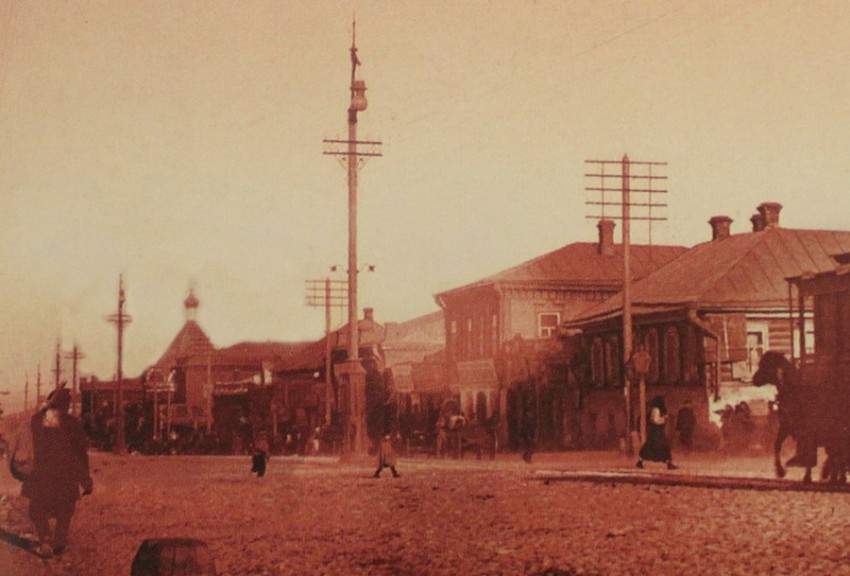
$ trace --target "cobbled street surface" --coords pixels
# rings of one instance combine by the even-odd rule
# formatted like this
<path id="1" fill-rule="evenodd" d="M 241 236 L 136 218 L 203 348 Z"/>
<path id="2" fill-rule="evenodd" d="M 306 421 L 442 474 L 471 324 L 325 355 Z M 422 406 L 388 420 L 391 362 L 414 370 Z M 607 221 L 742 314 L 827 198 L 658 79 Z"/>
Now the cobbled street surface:
<path id="1" fill-rule="evenodd" d="M 191 537 L 206 540 L 220 575 L 349 574 L 385 575 L 528 574 L 680 575 L 719 574 L 850 574 L 850 494 L 684 487 L 607 482 L 543 481 L 549 470 L 633 470 L 634 461 L 614 454 L 540 454 L 530 466 L 515 455 L 500 456 L 495 462 L 470 460 L 400 459 L 398 480 L 385 471 L 380 479 L 372 479 L 372 460 L 343 463 L 334 458 L 272 457 L 266 478 L 256 479 L 249 472 L 249 457 L 153 457 L 92 454 L 95 493 L 79 503 L 65 555 L 45 561 L 22 549 L 20 538 L 33 538 L 19 484 L 9 477 L 5 462 L 0 477 L 0 528 L 0 575 L 127 576 L 138 545 L 148 537 Z M 672 472 L 647 464 L 648 475 L 715 474 L 744 477 L 771 476 L 770 457 L 730 460 L 704 456 L 680 459 L 681 470 Z M 799 481 L 800 470 L 792 470 L 793 481 Z"/>

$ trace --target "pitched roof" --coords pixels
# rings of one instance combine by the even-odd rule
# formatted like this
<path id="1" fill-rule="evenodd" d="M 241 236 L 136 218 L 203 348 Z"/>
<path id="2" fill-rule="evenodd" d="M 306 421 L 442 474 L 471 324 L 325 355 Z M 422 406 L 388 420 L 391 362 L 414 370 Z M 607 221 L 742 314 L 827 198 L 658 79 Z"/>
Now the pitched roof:
<path id="1" fill-rule="evenodd" d="M 323 337 L 316 341 L 304 344 L 290 354 L 276 362 L 273 368 L 274 372 L 300 372 L 317 370 L 324 366 L 326 351 L 326 339 Z M 359 341 L 360 349 L 380 345 L 384 339 L 385 330 L 383 325 L 374 321 L 360 318 L 358 322 L 360 340 Z M 332 350 L 348 349 L 348 324 L 345 325 L 330 333 L 329 338 Z"/>
<path id="2" fill-rule="evenodd" d="M 788 290 L 785 278 L 806 273 L 816 273 L 833 269 L 835 264 L 832 255 L 850 250 L 850 231 L 801 230 L 772 227 L 762 231 L 732 235 L 724 239 L 702 243 L 634 284 L 631 289 L 631 300 L 638 313 L 642 310 L 694 307 L 703 310 L 770 308 L 787 306 Z M 588 309 L 571 323 L 573 326 L 619 315 L 623 299 L 618 295 Z"/>
<path id="3" fill-rule="evenodd" d="M 269 341 L 265 342 L 241 342 L 228 347 L 217 350 L 214 354 L 214 361 L 218 364 L 231 364 L 235 365 L 256 364 L 267 361 L 276 362 L 301 353 L 310 344 L 302 342 L 293 343 Z"/>
<path id="4" fill-rule="evenodd" d="M 600 255 L 597 242 L 576 242 L 513 267 L 478 281 L 443 292 L 439 296 L 447 295 L 475 288 L 499 284 L 525 284 L 585 287 L 594 286 L 616 288 L 622 285 L 623 271 L 623 244 L 615 244 L 611 255 Z M 654 245 L 630 245 L 631 274 L 633 279 L 641 278 L 687 251 L 685 246 Z"/>
<path id="5" fill-rule="evenodd" d="M 155 364 L 156 367 L 163 370 L 168 370 L 178 362 L 180 358 L 201 354 L 207 354 L 213 352 L 214 348 L 211 342 L 201 327 L 193 320 L 188 320 L 180 330 L 164 353 Z"/>

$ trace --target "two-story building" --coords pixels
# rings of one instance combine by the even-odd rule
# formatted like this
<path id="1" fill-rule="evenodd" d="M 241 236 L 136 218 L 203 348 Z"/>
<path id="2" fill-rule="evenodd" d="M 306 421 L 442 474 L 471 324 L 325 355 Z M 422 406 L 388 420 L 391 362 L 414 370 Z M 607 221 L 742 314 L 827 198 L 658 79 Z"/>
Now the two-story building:
<path id="1" fill-rule="evenodd" d="M 444 314 L 446 351 L 445 356 L 446 377 L 451 390 L 459 398 L 465 415 L 481 420 L 499 416 L 502 439 L 513 443 L 520 433 L 524 414 L 532 409 L 536 434 L 541 441 L 558 445 L 563 432 L 562 393 L 566 385 L 566 371 L 542 360 L 552 355 L 552 340 L 563 323 L 588 307 L 620 291 L 624 280 L 623 245 L 614 241 L 614 221 L 603 220 L 598 223 L 598 242 L 576 242 L 473 283 L 439 293 L 434 297 Z M 678 246 L 631 245 L 631 278 L 640 279 L 685 252 L 686 248 Z"/>

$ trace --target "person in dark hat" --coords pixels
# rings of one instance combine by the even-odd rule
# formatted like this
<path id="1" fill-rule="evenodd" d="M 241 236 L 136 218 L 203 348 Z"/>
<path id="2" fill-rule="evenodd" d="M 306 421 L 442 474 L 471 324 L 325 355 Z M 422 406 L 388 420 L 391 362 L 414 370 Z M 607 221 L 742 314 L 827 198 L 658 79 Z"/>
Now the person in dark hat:
<path id="1" fill-rule="evenodd" d="M 71 402 L 70 392 L 64 388 L 58 388 L 51 393 L 45 406 L 31 417 L 31 426 L 34 458 L 32 472 L 23 484 L 22 495 L 29 499 L 29 515 L 35 527 L 39 539 L 38 554 L 44 557 L 62 554 L 66 546 L 71 520 L 82 488 L 83 494 L 91 494 L 93 483 L 89 471 L 86 437 L 81 422 L 68 413 Z M 55 522 L 53 531 L 50 525 L 51 519 Z"/>
<path id="2" fill-rule="evenodd" d="M 646 440 L 639 453 L 639 459 L 636 465 L 639 469 L 644 467 L 644 461 L 650 461 L 666 463 L 668 469 L 673 470 L 679 468 L 673 464 L 670 444 L 666 434 L 666 426 L 668 413 L 663 396 L 656 396 L 650 401 L 647 422 Z"/>
<path id="3" fill-rule="evenodd" d="M 257 478 L 261 478 L 264 476 L 269 458 L 269 454 L 270 450 L 267 432 L 263 431 L 260 431 L 253 443 L 254 449 L 252 457 L 252 465 L 251 472 L 256 474 Z"/>

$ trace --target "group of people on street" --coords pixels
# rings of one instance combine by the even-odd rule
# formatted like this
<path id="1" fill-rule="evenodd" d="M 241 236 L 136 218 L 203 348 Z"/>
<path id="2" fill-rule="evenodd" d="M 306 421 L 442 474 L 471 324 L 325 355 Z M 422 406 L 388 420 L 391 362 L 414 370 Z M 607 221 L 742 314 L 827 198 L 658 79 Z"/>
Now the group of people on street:
<path id="1" fill-rule="evenodd" d="M 37 533 L 38 541 L 34 550 L 39 556 L 48 557 L 62 554 L 66 546 L 72 517 L 79 497 L 92 493 L 93 483 L 89 470 L 86 436 L 81 422 L 69 413 L 71 394 L 61 386 L 51 393 L 45 405 L 33 415 L 29 423 L 32 451 L 32 466 L 25 476 L 18 475 L 23 480 L 22 495 L 29 499 L 29 514 Z M 664 463 L 671 470 L 678 468 L 673 462 L 671 446 L 666 432 L 668 413 L 664 398 L 656 395 L 648 405 L 646 440 L 640 450 L 637 467 L 643 468 L 645 461 Z M 372 477 L 379 478 L 384 468 L 389 468 L 394 478 L 400 477 L 391 434 L 385 434 L 380 440 L 377 452 L 377 466 Z M 265 475 L 270 455 L 268 433 L 260 432 L 254 440 L 250 472 L 260 479 Z M 688 451 L 692 445 L 696 419 L 688 402 L 677 413 L 677 429 L 682 446 Z M 528 462 L 531 457 L 523 455 Z"/>
<path id="2" fill-rule="evenodd" d="M 747 403 L 742 401 L 736 404 L 734 408 L 727 403 L 720 415 L 723 444 L 723 450 L 727 452 L 743 452 L 748 449 L 752 440 L 754 440 L 755 424 L 753 420 L 752 413 Z"/>

